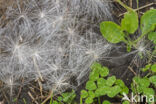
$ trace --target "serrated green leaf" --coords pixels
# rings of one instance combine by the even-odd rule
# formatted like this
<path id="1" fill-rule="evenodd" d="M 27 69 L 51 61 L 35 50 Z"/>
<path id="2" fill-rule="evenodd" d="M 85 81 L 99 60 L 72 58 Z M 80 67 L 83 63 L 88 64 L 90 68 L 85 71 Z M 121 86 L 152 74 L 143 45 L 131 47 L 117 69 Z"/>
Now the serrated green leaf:
<path id="1" fill-rule="evenodd" d="M 156 26 L 156 9 L 152 9 L 148 11 L 144 13 L 144 14 L 141 18 L 141 26 L 142 34 L 147 34 L 149 32 L 154 30 Z"/>
<path id="2" fill-rule="evenodd" d="M 156 73 L 156 64 L 155 64 L 151 66 L 151 71 Z"/>
<path id="3" fill-rule="evenodd" d="M 86 84 L 86 89 L 89 90 L 95 90 L 97 88 L 95 82 L 93 81 L 88 81 Z"/>
<path id="4" fill-rule="evenodd" d="M 110 78 L 109 76 L 106 82 L 107 87 L 108 86 L 112 86 L 115 82 L 116 81 L 116 77 L 115 76 L 111 76 Z"/>
<path id="5" fill-rule="evenodd" d="M 106 77 L 109 73 L 109 69 L 107 67 L 103 67 L 99 70 L 101 77 Z"/>
<path id="6" fill-rule="evenodd" d="M 131 34 L 135 34 L 134 33 L 138 28 L 138 16 L 136 12 L 134 11 L 128 11 L 124 16 L 124 17 L 121 22 L 121 28 Z"/>
<path id="7" fill-rule="evenodd" d="M 88 96 L 88 92 L 86 90 L 82 90 L 81 93 L 81 97 L 83 98 L 87 98 Z"/>
<path id="8" fill-rule="evenodd" d="M 108 100 L 105 100 L 105 102 L 104 100 L 102 104 L 111 104 Z"/>
<path id="9" fill-rule="evenodd" d="M 84 103 L 89 104 L 93 103 L 93 98 L 89 97 L 84 101 L 86 102 Z"/>
<path id="10" fill-rule="evenodd" d="M 122 41 L 125 41 L 124 34 L 120 26 L 116 24 L 115 23 L 110 21 L 105 21 L 107 22 L 102 22 L 100 25 L 100 30 L 104 38 L 108 41 L 112 43 L 118 43 Z"/>
<path id="11" fill-rule="evenodd" d="M 148 39 L 152 41 L 153 41 L 154 44 L 156 44 L 156 32 L 152 32 L 148 34 Z"/>

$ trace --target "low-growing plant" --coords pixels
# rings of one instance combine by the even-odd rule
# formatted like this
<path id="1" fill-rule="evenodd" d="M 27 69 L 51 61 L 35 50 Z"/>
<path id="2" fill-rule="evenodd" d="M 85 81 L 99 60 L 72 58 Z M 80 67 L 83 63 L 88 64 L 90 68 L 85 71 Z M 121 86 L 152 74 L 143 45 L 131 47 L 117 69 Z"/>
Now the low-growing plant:
<path id="1" fill-rule="evenodd" d="M 74 100 L 76 96 L 75 92 L 73 89 L 71 92 L 67 92 L 63 93 L 59 96 L 58 95 L 56 100 L 53 100 L 53 97 L 51 97 L 50 104 L 65 104 L 63 103 L 68 104 L 75 104 L 74 101 Z"/>
<path id="2" fill-rule="evenodd" d="M 106 67 L 101 66 L 99 63 L 95 63 L 91 66 L 91 70 L 93 71 L 90 72 L 89 79 L 86 83 L 86 85 L 85 90 L 82 90 L 81 93 L 80 104 L 84 103 L 83 102 L 83 98 L 85 100 L 85 104 L 92 104 L 96 98 L 97 100 L 98 98 L 98 104 L 102 104 L 101 103 L 100 97 L 103 96 L 107 95 L 108 97 L 113 98 L 117 96 L 120 97 L 122 96 L 122 93 L 124 93 L 128 94 L 129 92 L 129 90 L 122 80 L 118 79 L 114 76 L 108 76 L 109 74 L 109 69 Z M 104 101 L 103 104 L 108 104 L 111 102 L 107 101 Z"/>
<path id="3" fill-rule="evenodd" d="M 155 93 L 156 85 L 156 73 L 155 75 L 156 71 L 156 64 L 149 64 L 144 67 L 146 68 L 142 68 L 142 70 L 143 72 L 148 71 L 147 75 L 144 77 L 139 76 L 135 76 L 132 81 L 131 86 L 132 91 L 135 95 L 139 95 L 139 96 L 143 97 L 141 101 L 141 99 L 136 99 L 139 100 L 142 102 L 143 102 L 143 98 L 145 98 L 145 102 L 148 102 L 150 104 L 153 102 L 155 102 L 155 97 L 156 97 Z"/>
<path id="4" fill-rule="evenodd" d="M 151 56 L 155 55 L 156 51 L 156 46 L 155 48 L 156 40 L 156 31 L 155 33 L 156 25 L 156 9 L 152 9 L 145 12 L 139 21 L 138 15 L 136 11 L 122 3 L 120 0 L 115 0 L 124 7 L 128 11 L 124 14 L 124 18 L 121 20 L 121 24 L 119 25 L 111 21 L 105 21 L 100 24 L 100 30 L 103 36 L 108 42 L 113 43 L 118 43 L 123 42 L 127 44 L 127 51 L 129 52 L 133 49 L 131 48 L 137 49 L 140 56 L 146 51 L 146 47 L 141 44 L 143 39 L 146 38 L 148 38 L 152 43 L 153 41 L 153 45 L 151 45 L 151 50 L 153 47 L 152 53 L 151 51 Z M 131 38 L 134 37 L 131 35 L 136 33 L 135 32 L 140 28 L 141 28 L 141 35 L 136 39 Z M 149 53 L 148 50 L 147 53 Z M 139 26 L 140 23 L 140 27 Z"/>
<path id="5" fill-rule="evenodd" d="M 131 88 L 128 88 L 125 84 L 121 79 L 117 79 L 115 76 L 111 76 L 109 73 L 109 69 L 106 67 L 96 62 L 91 66 L 91 71 L 89 75 L 89 79 L 86 83 L 85 89 L 82 89 L 80 95 L 80 104 L 111 104 L 111 102 L 106 99 L 103 102 L 100 98 L 106 96 L 113 99 L 114 98 L 122 99 L 121 100 L 122 104 L 129 104 L 132 102 L 134 103 L 132 104 L 137 104 L 137 102 L 148 102 L 149 104 L 153 104 L 155 100 L 156 94 L 155 96 L 156 82 L 156 64 L 149 64 L 145 66 L 145 67 L 141 69 L 144 72 L 148 72 L 146 76 L 143 77 L 139 76 L 139 75 L 132 78 Z M 75 97 L 77 96 L 74 90 L 71 91 L 73 92 L 68 92 L 62 93 L 59 97 L 58 95 L 54 101 L 51 97 L 51 99 L 50 104 L 78 104 L 78 102 L 75 102 Z"/>

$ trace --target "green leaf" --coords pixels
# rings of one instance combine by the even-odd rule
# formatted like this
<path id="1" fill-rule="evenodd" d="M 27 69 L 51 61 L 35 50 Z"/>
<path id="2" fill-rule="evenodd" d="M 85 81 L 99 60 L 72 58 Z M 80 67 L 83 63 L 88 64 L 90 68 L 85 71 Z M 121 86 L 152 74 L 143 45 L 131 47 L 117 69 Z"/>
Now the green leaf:
<path id="1" fill-rule="evenodd" d="M 123 81 L 119 79 L 117 79 L 115 83 L 115 84 L 120 86 L 121 87 L 125 87 L 125 85 Z"/>
<path id="2" fill-rule="evenodd" d="M 101 69 L 102 66 L 100 66 L 102 65 L 96 62 L 94 62 L 91 66 L 91 68 L 92 70 Z"/>
<path id="3" fill-rule="evenodd" d="M 52 101 L 54 102 L 51 104 L 60 104 L 56 101 Z"/>
<path id="4" fill-rule="evenodd" d="M 130 102 L 129 101 L 125 101 L 121 104 L 130 104 Z"/>
<path id="5" fill-rule="evenodd" d="M 141 79 L 140 77 L 136 76 L 133 78 L 133 80 L 135 84 L 139 84 L 139 83 Z"/>
<path id="6" fill-rule="evenodd" d="M 61 96 L 58 96 L 57 99 L 60 103 L 63 99 Z"/>
<path id="7" fill-rule="evenodd" d="M 89 97 L 94 98 L 95 98 L 95 93 L 92 91 L 88 91 L 88 93 Z"/>
<path id="8" fill-rule="evenodd" d="M 136 91 L 140 94 L 144 91 L 144 89 L 150 86 L 150 82 L 148 78 L 146 78 L 134 77 L 133 80 L 136 87 Z"/>
<path id="9" fill-rule="evenodd" d="M 110 21 L 105 21 L 107 22 L 102 22 L 100 25 L 100 30 L 104 38 L 108 41 L 112 43 L 118 43 L 122 41 L 125 41 L 124 34 L 120 26 L 116 24 L 115 23 Z"/>
<path id="10" fill-rule="evenodd" d="M 140 83 L 139 81 L 140 86 L 146 88 L 150 86 L 150 82 L 148 78 L 144 78 L 140 79 Z"/>
<path id="11" fill-rule="evenodd" d="M 127 44 L 127 52 L 130 52 L 132 47 L 132 45 L 131 44 Z"/>
<path id="12" fill-rule="evenodd" d="M 121 28 L 131 34 L 135 34 L 134 33 L 138 28 L 138 16 L 136 12 L 134 11 L 128 11 L 124 16 L 124 17 L 121 22 Z"/>
<path id="13" fill-rule="evenodd" d="M 135 87 L 134 83 L 131 83 L 131 89 L 134 94 L 138 93 L 137 92 L 136 90 L 137 90 Z"/>
<path id="14" fill-rule="evenodd" d="M 156 44 L 156 32 L 152 32 L 148 34 L 148 39 L 152 41 L 153 41 L 154 44 Z"/>
<path id="15" fill-rule="evenodd" d="M 105 102 L 104 100 L 102 104 L 111 104 L 108 100 L 105 100 Z"/>
<path id="16" fill-rule="evenodd" d="M 141 18 L 141 26 L 142 34 L 147 34 L 149 32 L 154 30 L 156 26 L 156 9 L 152 9 L 150 10 L 145 13 L 144 14 Z"/>
<path id="17" fill-rule="evenodd" d="M 68 103 L 73 101 L 76 96 L 75 91 L 73 89 L 72 92 L 68 92 L 64 93 L 61 94 L 63 98 L 64 103 L 65 102 L 69 102 Z"/>
<path id="18" fill-rule="evenodd" d="M 115 83 L 117 85 L 121 87 L 121 91 L 120 94 L 124 94 L 122 93 L 128 94 L 129 92 L 129 90 L 122 80 L 118 79 L 117 79 Z"/>
<path id="19" fill-rule="evenodd" d="M 95 92 L 95 96 L 97 97 L 101 96 L 106 95 L 109 90 L 110 92 L 110 87 L 106 86 L 102 86 L 104 87 L 97 88 Z"/>
<path id="20" fill-rule="evenodd" d="M 86 102 L 84 103 L 89 104 L 93 103 L 93 98 L 89 97 L 84 101 Z"/>
<path id="21" fill-rule="evenodd" d="M 86 84 L 86 89 L 89 90 L 95 90 L 97 88 L 95 82 L 93 81 L 88 81 Z"/>
<path id="22" fill-rule="evenodd" d="M 96 81 L 99 77 L 99 70 L 98 69 L 94 69 L 90 74 L 89 76 L 89 80 L 92 81 Z"/>
<path id="23" fill-rule="evenodd" d="M 155 76 L 151 76 L 149 79 L 151 83 L 153 83 L 156 87 L 156 74 Z"/>
<path id="24" fill-rule="evenodd" d="M 120 86 L 115 86 L 111 88 L 109 89 L 111 90 L 107 91 L 107 96 L 111 98 L 115 97 L 119 92 L 120 94 L 121 88 Z"/>
<path id="25" fill-rule="evenodd" d="M 152 72 L 156 72 L 156 64 L 155 64 L 151 66 L 151 68 Z"/>
<path id="26" fill-rule="evenodd" d="M 87 98 L 88 96 L 88 92 L 86 90 L 82 90 L 81 93 L 81 97 L 83 98 Z"/>
<path id="27" fill-rule="evenodd" d="M 106 82 L 107 87 L 108 86 L 112 86 L 115 82 L 116 81 L 116 77 L 115 76 L 111 76 L 110 78 L 109 76 Z"/>
<path id="28" fill-rule="evenodd" d="M 106 67 L 104 67 L 99 70 L 101 77 L 106 77 L 109 73 L 109 69 Z"/>
<path id="29" fill-rule="evenodd" d="M 146 68 L 142 68 L 143 73 L 144 72 L 150 69 L 151 65 L 152 64 L 149 64 L 144 67 Z"/>
<path id="30" fill-rule="evenodd" d="M 155 93 L 155 91 L 151 88 L 145 88 L 143 92 L 144 92 L 144 94 L 148 96 L 156 94 Z"/>
<path id="31" fill-rule="evenodd" d="M 103 87 L 106 85 L 106 80 L 104 78 L 100 78 L 97 80 L 97 84 L 98 88 Z"/>
<path id="32" fill-rule="evenodd" d="M 137 76 L 133 78 L 133 83 L 131 84 L 131 88 L 134 93 L 142 94 L 141 93 L 143 92 L 142 87 L 140 84 L 140 82 L 141 78 Z M 135 86 L 135 87 L 134 88 L 134 86 Z"/>
<path id="33" fill-rule="evenodd" d="M 126 87 L 123 87 L 120 93 L 122 96 L 123 93 L 128 94 L 129 92 L 129 91 L 128 87 L 124 86 Z"/>

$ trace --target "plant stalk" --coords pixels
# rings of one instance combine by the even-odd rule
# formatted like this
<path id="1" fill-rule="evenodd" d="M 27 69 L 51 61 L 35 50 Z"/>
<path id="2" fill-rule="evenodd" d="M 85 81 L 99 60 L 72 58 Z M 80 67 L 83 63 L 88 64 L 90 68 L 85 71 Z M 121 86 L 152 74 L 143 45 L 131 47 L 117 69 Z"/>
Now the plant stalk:
<path id="1" fill-rule="evenodd" d="M 38 74 L 41 80 L 42 82 L 43 80 L 43 78 L 41 74 L 38 66 L 36 60 L 34 56 L 33 58 L 34 66 L 35 66 Z"/>

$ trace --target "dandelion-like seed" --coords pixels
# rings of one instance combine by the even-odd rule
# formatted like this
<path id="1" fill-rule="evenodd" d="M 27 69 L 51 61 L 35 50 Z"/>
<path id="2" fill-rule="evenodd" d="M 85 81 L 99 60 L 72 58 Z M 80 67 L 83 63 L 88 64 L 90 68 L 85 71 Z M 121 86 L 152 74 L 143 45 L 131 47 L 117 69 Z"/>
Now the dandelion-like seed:
<path id="1" fill-rule="evenodd" d="M 46 15 L 42 12 L 41 11 L 39 16 L 42 18 L 46 17 L 44 16 Z"/>
<path id="2" fill-rule="evenodd" d="M 138 48 L 139 53 L 140 52 L 144 52 L 145 51 L 145 47 L 141 46 Z"/>
<path id="3" fill-rule="evenodd" d="M 0 68 L 2 68 L 0 71 L 0 80 L 6 84 L 6 86 L 10 86 L 11 92 L 11 96 L 13 92 L 13 86 L 21 79 L 27 79 L 27 83 L 35 79 L 39 79 L 44 80 L 44 88 L 48 88 L 48 90 L 53 90 L 60 93 L 64 91 L 69 88 L 74 88 L 81 84 L 81 83 L 87 79 L 83 77 L 90 71 L 90 67 L 93 62 L 98 61 L 104 58 L 108 55 L 111 48 L 105 41 L 101 39 L 95 31 L 93 31 L 95 27 L 89 24 L 94 21 L 87 22 L 90 20 L 88 16 L 92 17 L 90 18 L 100 17 L 104 14 L 108 14 L 109 8 L 107 0 L 36 0 L 16 0 L 13 5 L 9 7 L 6 11 L 6 18 L 9 22 L 5 29 L 0 29 L 0 33 L 4 35 L 0 35 Z M 4 65 L 8 65 L 9 67 L 4 67 Z M 76 83 L 75 85 L 72 83 Z"/>

